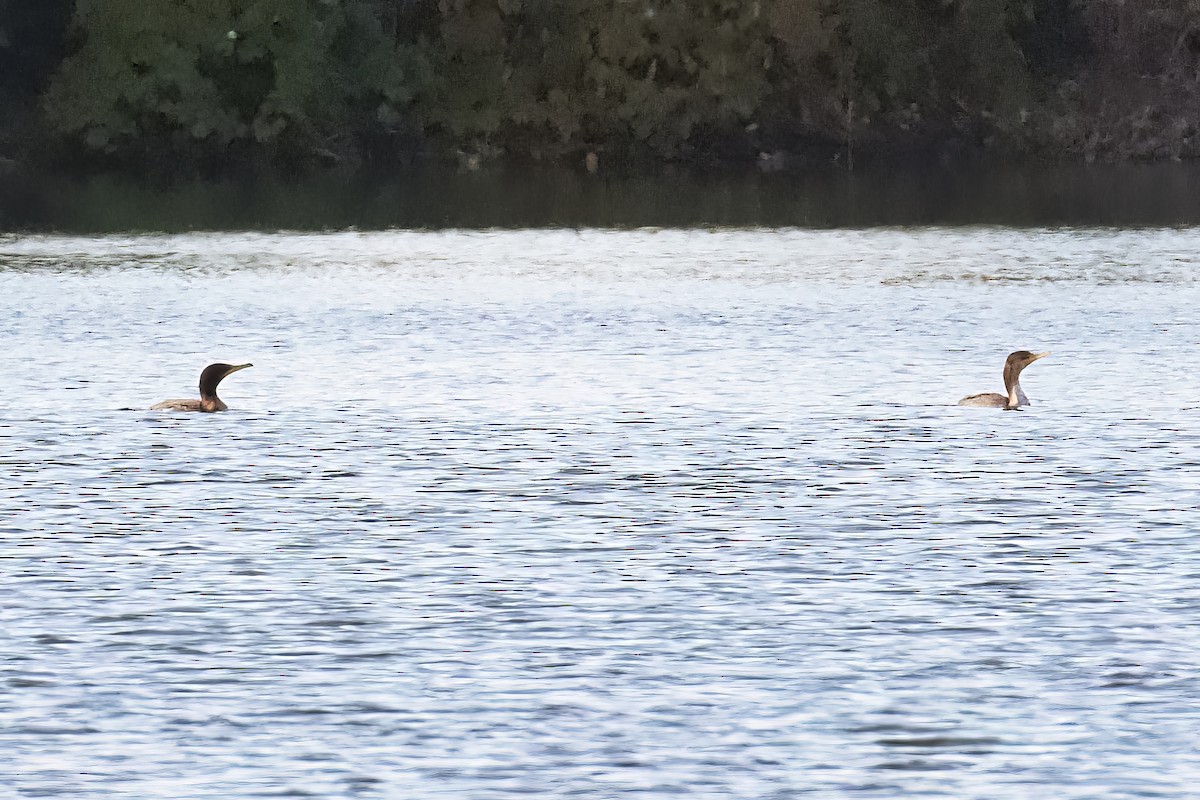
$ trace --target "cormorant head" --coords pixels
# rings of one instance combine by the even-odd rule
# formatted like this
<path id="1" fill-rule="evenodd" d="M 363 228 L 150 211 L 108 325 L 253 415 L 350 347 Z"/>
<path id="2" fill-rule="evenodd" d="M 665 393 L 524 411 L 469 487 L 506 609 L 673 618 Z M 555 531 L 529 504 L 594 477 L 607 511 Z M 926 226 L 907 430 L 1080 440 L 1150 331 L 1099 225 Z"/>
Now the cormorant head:
<path id="1" fill-rule="evenodd" d="M 202 399 L 216 398 L 216 390 L 219 383 L 228 375 L 254 365 L 250 364 L 233 365 L 222 363 L 216 363 L 208 366 L 202 371 L 199 384 L 200 394 Z"/>
<path id="2" fill-rule="evenodd" d="M 1007 357 L 1005 365 L 1005 372 L 1007 373 L 1011 370 L 1018 373 L 1030 364 L 1051 354 L 1050 352 L 1036 353 L 1036 354 L 1029 351 L 1022 350 L 1013 352 Z"/>
<path id="3" fill-rule="evenodd" d="M 1016 409 L 1022 404 L 1027 404 L 1028 400 L 1020 389 L 1019 382 L 1020 373 L 1027 366 L 1037 360 L 1050 355 L 1049 351 L 1037 354 L 1025 350 L 1012 352 L 1006 359 L 1003 374 L 1004 383 L 1008 399 L 1005 409 Z"/>

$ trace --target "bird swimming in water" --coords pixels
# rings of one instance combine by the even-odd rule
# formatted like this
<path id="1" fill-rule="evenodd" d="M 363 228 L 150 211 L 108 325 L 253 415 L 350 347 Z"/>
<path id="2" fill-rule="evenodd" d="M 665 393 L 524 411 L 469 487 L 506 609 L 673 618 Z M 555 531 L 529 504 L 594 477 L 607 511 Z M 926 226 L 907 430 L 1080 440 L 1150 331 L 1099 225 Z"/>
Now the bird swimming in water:
<path id="1" fill-rule="evenodd" d="M 167 400 L 152 406 L 150 410 L 163 410 L 209 412 L 226 411 L 228 406 L 217 396 L 216 390 L 219 383 L 230 374 L 252 366 L 252 364 L 231 365 L 223 363 L 216 363 L 208 366 L 202 371 L 199 383 L 200 399 L 183 399 Z"/>
<path id="2" fill-rule="evenodd" d="M 1049 351 L 1037 354 L 1023 350 L 1013 352 L 1007 357 L 1003 372 L 1004 383 L 1007 395 L 991 392 L 966 396 L 957 403 L 962 406 L 1000 408 L 1007 410 L 1016 410 L 1021 406 L 1030 404 L 1019 383 L 1020 374 L 1023 369 L 1035 361 L 1050 355 Z"/>

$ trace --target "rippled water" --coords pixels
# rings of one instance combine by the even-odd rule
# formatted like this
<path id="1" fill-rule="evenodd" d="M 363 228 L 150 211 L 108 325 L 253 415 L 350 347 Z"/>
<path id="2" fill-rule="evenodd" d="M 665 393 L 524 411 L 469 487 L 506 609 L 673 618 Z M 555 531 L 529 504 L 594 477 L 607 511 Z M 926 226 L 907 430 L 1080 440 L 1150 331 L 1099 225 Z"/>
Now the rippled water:
<path id="1" fill-rule="evenodd" d="M 1199 230 L 1016 230 L 977 228 L 849 231 L 561 231 L 0 238 L 0 544 L 0 795 L 16 797 L 629 798 L 1064 798 L 1193 797 L 1200 782 L 1200 497 Z M 1054 351 L 1023 378 L 1034 405 L 1020 414 L 952 406 L 962 394 L 999 389 L 1002 358 L 1014 348 Z M 200 367 L 215 359 L 256 364 L 222 384 L 227 414 L 181 415 L 142 410 L 163 398 L 192 396 Z"/>

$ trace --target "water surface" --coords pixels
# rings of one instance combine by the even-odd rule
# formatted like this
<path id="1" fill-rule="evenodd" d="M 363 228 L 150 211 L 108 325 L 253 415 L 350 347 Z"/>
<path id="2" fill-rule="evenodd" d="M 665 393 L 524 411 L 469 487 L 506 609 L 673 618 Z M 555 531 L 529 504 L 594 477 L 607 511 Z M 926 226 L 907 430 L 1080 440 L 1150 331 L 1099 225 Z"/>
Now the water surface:
<path id="1" fill-rule="evenodd" d="M 167 184 L 102 176 L 83 179 L 27 174 L 0 179 L 0 229 L 89 233 L 140 231 L 405 229 L 593 227 L 792 227 L 819 228 L 932 225 L 1081 226 L 1200 226 L 1200 163 L 1102 165 L 957 162 L 945 165 L 871 165 L 851 172 L 834 164 L 814 164 L 777 173 L 659 168 L 647 173 L 603 169 L 597 175 L 566 167 L 488 166 L 477 173 L 430 168 L 397 175 L 383 170 L 364 175 L 325 174 L 289 181 L 253 177 Z"/>
<path id="2" fill-rule="evenodd" d="M 0 237 L 0 557 L 0 773 L 12 797 L 633 798 L 1115 798 L 1192 796 L 1200 776 L 1200 536 L 1200 377 L 1196 374 L 1199 230 L 923 228 L 817 232 L 799 230 L 430 232 Z M 1003 356 L 1015 348 L 1054 351 L 1025 373 L 1033 407 L 1019 413 L 953 407 L 962 394 L 999 389 Z M 143 410 L 166 397 L 191 397 L 200 368 L 215 359 L 256 364 L 221 385 L 229 413 L 188 416 Z"/>

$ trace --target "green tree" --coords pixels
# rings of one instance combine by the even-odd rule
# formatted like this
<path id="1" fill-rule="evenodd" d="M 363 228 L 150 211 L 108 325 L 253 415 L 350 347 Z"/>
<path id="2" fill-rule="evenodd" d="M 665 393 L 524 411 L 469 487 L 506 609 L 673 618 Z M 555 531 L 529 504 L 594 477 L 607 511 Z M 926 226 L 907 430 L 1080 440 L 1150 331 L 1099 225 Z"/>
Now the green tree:
<path id="1" fill-rule="evenodd" d="M 1078 73 L 1062 86 L 1048 123 L 1047 145 L 1055 150 L 1094 159 L 1151 159 L 1200 157 L 1200 11 L 1200 0 L 1145 0 L 1136 4 L 1114 0 L 1072 1 L 1072 7 L 1085 24 L 1090 47 Z"/>
<path id="2" fill-rule="evenodd" d="M 345 159 L 355 153 L 356 124 L 377 114 L 380 103 L 401 94 L 392 56 L 394 48 L 368 2 L 316 0 L 79 0 L 75 23 L 83 44 L 61 66 L 45 102 L 49 119 L 57 131 L 80 138 L 91 151 L 143 157 L 147 148 L 194 159 L 221 158 L 240 152 L 258 152 L 287 163 Z"/>
<path id="3" fill-rule="evenodd" d="M 593 102 L 589 124 L 599 127 L 607 118 L 619 122 L 616 132 L 663 155 L 687 153 L 719 136 L 737 138 L 745 124 L 753 120 L 769 90 L 768 75 L 772 52 L 767 42 L 767 24 L 759 4 L 716 0 L 667 0 L 645 6 L 641 14 L 630 14 L 627 3 L 608 2 L 595 19 L 585 87 Z"/>
<path id="4" fill-rule="evenodd" d="M 770 115 L 778 129 L 830 140 L 894 141 L 913 136 L 935 139 L 993 133 L 1018 126 L 1035 95 L 1034 68 L 1021 43 L 1048 40 L 1037 27 L 1039 7 L 1061 0 L 773 0 L 769 7 L 770 28 L 780 61 L 771 78 L 775 91 Z"/>
<path id="5" fill-rule="evenodd" d="M 552 154 L 599 147 L 618 149 L 641 148 L 669 158 L 689 152 L 705 135 L 730 131 L 751 117 L 768 90 L 766 29 L 757 5 L 725 0 L 593 0 L 572 5 L 543 0 L 442 0 L 440 83 L 427 117 L 430 123 L 464 141 Z"/>

